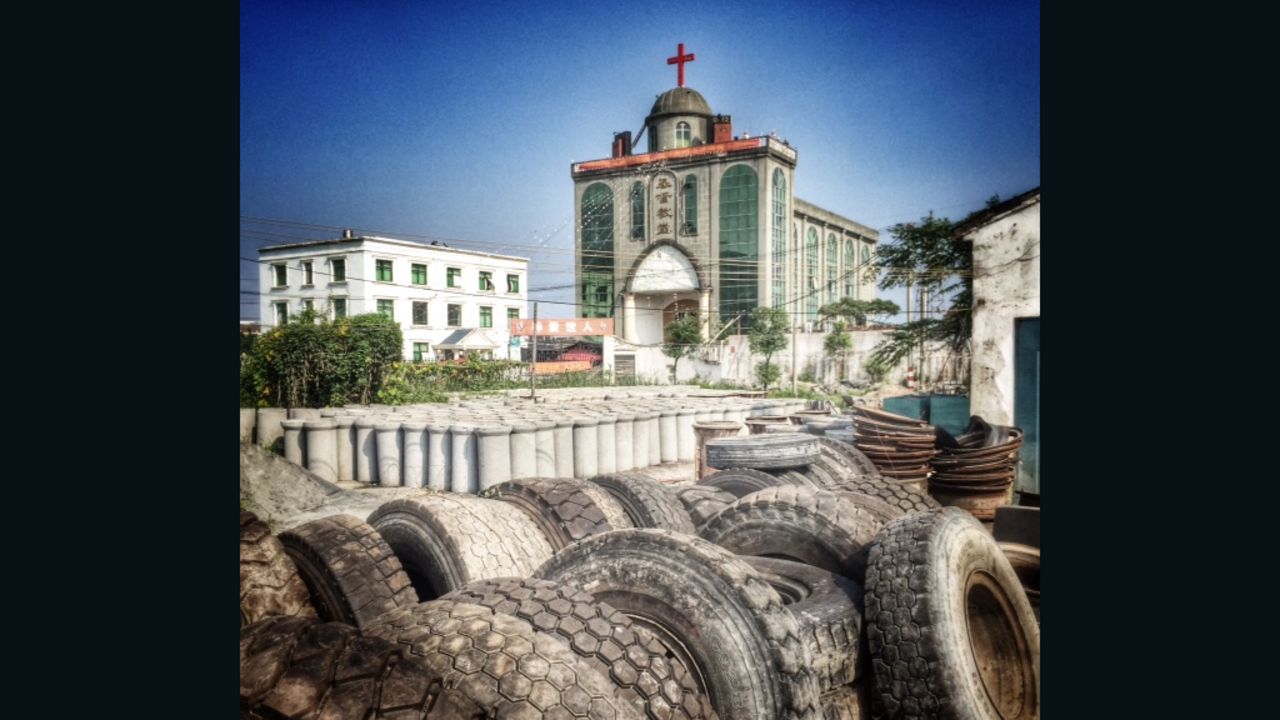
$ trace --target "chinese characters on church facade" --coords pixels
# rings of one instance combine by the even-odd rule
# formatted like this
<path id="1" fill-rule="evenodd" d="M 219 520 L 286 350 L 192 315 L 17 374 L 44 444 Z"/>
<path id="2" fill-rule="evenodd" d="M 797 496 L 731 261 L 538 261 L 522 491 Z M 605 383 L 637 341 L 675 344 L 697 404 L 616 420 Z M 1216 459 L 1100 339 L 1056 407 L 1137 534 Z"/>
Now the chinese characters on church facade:
<path id="1" fill-rule="evenodd" d="M 674 175 L 669 172 L 661 172 L 656 175 L 652 186 L 653 206 L 654 210 L 653 235 L 653 240 L 673 240 L 676 225 L 675 214 L 676 183 Z"/>

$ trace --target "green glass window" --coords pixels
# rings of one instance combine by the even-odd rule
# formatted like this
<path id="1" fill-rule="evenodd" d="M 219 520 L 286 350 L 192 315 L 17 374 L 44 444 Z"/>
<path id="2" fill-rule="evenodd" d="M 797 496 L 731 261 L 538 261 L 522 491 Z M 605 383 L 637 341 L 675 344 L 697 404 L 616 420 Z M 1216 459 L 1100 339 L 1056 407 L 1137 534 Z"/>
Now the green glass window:
<path id="1" fill-rule="evenodd" d="M 844 264 L 845 268 L 844 283 L 844 296 L 850 298 L 857 298 L 857 281 L 858 273 L 855 264 L 855 254 L 854 241 L 851 239 L 845 239 Z"/>
<path id="2" fill-rule="evenodd" d="M 331 282 L 345 282 L 345 259 L 335 259 L 331 261 L 332 275 Z"/>
<path id="3" fill-rule="evenodd" d="M 411 264 L 411 280 L 413 284 L 422 285 L 427 285 L 427 268 L 425 264 Z"/>
<path id="4" fill-rule="evenodd" d="M 273 265 L 275 280 L 274 287 L 283 287 L 287 286 L 287 269 L 285 265 Z"/>
<path id="5" fill-rule="evenodd" d="M 451 267 L 447 269 L 447 287 L 454 288 L 461 286 L 461 269 L 459 268 Z"/>
<path id="6" fill-rule="evenodd" d="M 786 248 L 785 238 L 786 182 L 785 175 L 781 169 L 775 169 L 773 174 L 772 201 L 772 283 L 773 307 L 782 308 L 785 301 L 785 289 L 786 285 L 785 270 Z"/>
<path id="7" fill-rule="evenodd" d="M 676 148 L 686 148 L 690 146 L 691 142 L 691 128 L 688 123 L 682 121 L 677 124 L 676 131 Z"/>
<path id="8" fill-rule="evenodd" d="M 335 319 L 339 319 L 347 317 L 347 307 L 345 298 L 333 298 L 331 302 Z"/>
<path id="9" fill-rule="evenodd" d="M 394 301 L 390 299 L 377 299 L 377 312 L 389 318 L 394 318 Z"/>
<path id="10" fill-rule="evenodd" d="M 461 305 L 455 304 L 449 304 L 447 307 L 447 324 L 451 327 L 457 327 L 461 325 Z"/>
<path id="11" fill-rule="evenodd" d="M 428 325 L 428 303 L 416 301 L 412 303 L 412 325 Z"/>
<path id="12" fill-rule="evenodd" d="M 508 274 L 506 278 L 507 280 L 507 293 L 519 293 L 520 289 L 519 280 L 519 276 Z"/>
<path id="13" fill-rule="evenodd" d="M 479 313 L 480 321 L 479 326 L 482 328 L 493 328 L 493 316 L 492 307 L 488 306 L 481 306 L 479 309 Z"/>
<path id="14" fill-rule="evenodd" d="M 309 261 L 302 263 L 304 279 L 303 284 L 307 286 L 313 285 L 313 263 Z"/>
<path id="15" fill-rule="evenodd" d="M 608 185 L 601 183 L 594 183 L 585 190 L 582 200 L 581 212 L 582 242 L 580 253 L 582 313 L 584 317 L 612 317 L 614 313 L 612 301 L 614 276 L 613 269 L 614 235 L 613 195 Z"/>
<path id="16" fill-rule="evenodd" d="M 645 195 L 643 183 L 637 181 L 632 185 L 631 196 L 631 229 L 630 234 L 632 239 L 643 239 L 645 235 Z"/>
<path id="17" fill-rule="evenodd" d="M 871 259 L 871 252 L 868 246 L 864 245 L 862 249 L 862 261 L 864 265 L 870 263 Z"/>
<path id="18" fill-rule="evenodd" d="M 806 311 L 810 322 L 816 322 L 819 303 L 820 288 L 818 284 L 819 262 L 819 240 L 817 231 L 813 228 L 809 228 L 806 239 L 806 281 L 804 290 L 806 297 Z"/>
<path id="19" fill-rule="evenodd" d="M 479 273 L 478 285 L 478 289 L 482 291 L 492 291 L 494 287 L 492 280 L 492 272 L 487 272 L 483 271 Z"/>
<path id="20" fill-rule="evenodd" d="M 519 319 L 520 315 L 520 310 L 517 308 L 507 308 L 507 320 Z"/>
<path id="21" fill-rule="evenodd" d="M 827 298 L 828 303 L 835 302 L 837 298 L 837 292 L 839 273 L 839 259 L 838 242 L 835 234 L 829 234 L 827 239 L 826 268 L 826 276 Z"/>
<path id="22" fill-rule="evenodd" d="M 696 175 L 691 174 L 686 176 L 683 186 L 684 221 L 682 225 L 682 233 L 688 235 L 696 235 L 698 231 L 698 203 L 697 180 Z"/>
<path id="23" fill-rule="evenodd" d="M 423 343 L 415 342 L 413 345 L 413 362 L 423 362 L 425 357 L 429 354 L 429 343 Z"/>
<path id="24" fill-rule="evenodd" d="M 287 324 L 288 314 L 288 306 L 286 302 L 274 303 L 276 319 L 276 325 L 281 326 Z"/>
<path id="25" fill-rule="evenodd" d="M 382 282 L 393 282 L 392 264 L 392 260 L 376 260 L 376 280 Z"/>
<path id="26" fill-rule="evenodd" d="M 725 172 L 720 187 L 719 248 L 720 252 L 719 285 L 719 307 L 721 322 L 729 322 L 742 312 L 741 326 L 744 332 L 750 328 L 749 311 L 757 306 L 758 222 L 758 184 L 756 172 L 748 166 L 739 164 Z"/>

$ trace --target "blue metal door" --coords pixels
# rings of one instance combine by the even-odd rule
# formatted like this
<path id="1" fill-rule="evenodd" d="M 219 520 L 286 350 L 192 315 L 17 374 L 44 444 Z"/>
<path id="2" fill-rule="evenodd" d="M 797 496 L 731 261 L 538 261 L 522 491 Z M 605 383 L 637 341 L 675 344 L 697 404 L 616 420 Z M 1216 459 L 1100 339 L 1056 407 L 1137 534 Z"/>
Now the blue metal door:
<path id="1" fill-rule="evenodd" d="M 1024 440 L 1021 450 L 1017 486 L 1020 491 L 1039 494 L 1040 490 L 1039 456 L 1040 346 L 1040 318 L 1015 319 L 1015 371 L 1014 424 L 1024 430 Z"/>

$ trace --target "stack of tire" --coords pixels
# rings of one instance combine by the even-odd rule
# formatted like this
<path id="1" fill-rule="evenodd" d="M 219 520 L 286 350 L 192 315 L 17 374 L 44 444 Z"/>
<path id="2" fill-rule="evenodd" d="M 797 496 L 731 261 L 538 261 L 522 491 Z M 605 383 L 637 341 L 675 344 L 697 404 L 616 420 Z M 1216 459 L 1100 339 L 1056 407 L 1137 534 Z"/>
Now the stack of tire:
<path id="1" fill-rule="evenodd" d="M 972 543 L 953 511 L 907 512 L 870 493 L 838 492 L 780 482 L 737 498 L 712 484 L 698 486 L 731 500 L 695 527 L 685 495 L 639 475 L 620 474 L 585 480 L 545 478 L 502 483 L 487 498 L 426 492 L 384 504 L 365 521 L 347 516 L 326 517 L 272 537 L 242 520 L 241 717 L 322 717 L 861 718 L 880 705 L 891 716 L 911 717 L 918 705 L 962 710 L 976 695 L 971 687 L 952 686 L 980 661 L 947 655 L 962 638 L 951 615 L 915 614 L 954 601 L 948 545 L 953 536 Z M 1025 646 L 1031 675 L 1021 686 L 997 677 L 996 710 L 1010 709 L 1004 698 L 1016 695 L 1038 713 L 1038 631 L 1009 646 L 997 632 L 993 651 Z M 988 569 L 982 547 L 966 553 L 977 568 L 1018 587 L 1008 563 Z M 894 529 L 907 520 L 917 545 L 908 549 Z M 277 561 L 269 579 L 245 570 Z M 901 597 L 906 571 L 914 597 Z M 266 602 L 276 588 L 290 599 Z M 912 694 L 928 685 L 932 701 Z"/>

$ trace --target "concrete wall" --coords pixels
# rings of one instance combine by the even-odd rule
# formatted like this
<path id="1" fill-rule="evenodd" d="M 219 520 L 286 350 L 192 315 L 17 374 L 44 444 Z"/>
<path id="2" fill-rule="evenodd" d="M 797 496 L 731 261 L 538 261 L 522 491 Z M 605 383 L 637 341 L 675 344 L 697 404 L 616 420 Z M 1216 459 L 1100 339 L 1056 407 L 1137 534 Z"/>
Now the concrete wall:
<path id="1" fill-rule="evenodd" d="M 1038 193 L 1020 207 L 969 234 L 973 241 L 975 310 L 973 318 L 971 412 L 993 423 L 1014 424 L 1014 319 L 1040 316 L 1040 197 Z"/>

